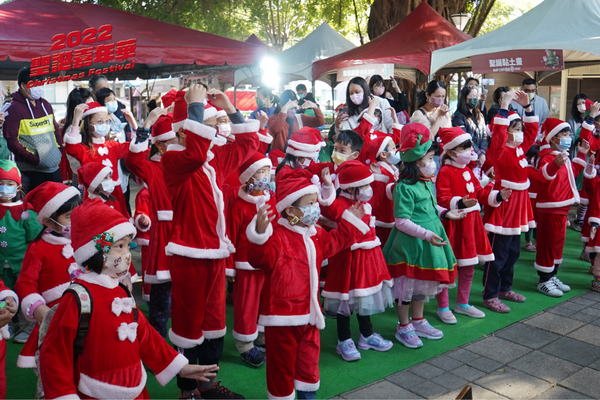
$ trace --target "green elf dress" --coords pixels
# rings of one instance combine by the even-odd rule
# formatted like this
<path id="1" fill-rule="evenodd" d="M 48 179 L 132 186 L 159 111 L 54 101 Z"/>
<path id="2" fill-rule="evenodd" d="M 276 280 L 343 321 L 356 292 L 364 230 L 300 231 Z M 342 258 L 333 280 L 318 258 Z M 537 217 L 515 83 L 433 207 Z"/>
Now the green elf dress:
<path id="1" fill-rule="evenodd" d="M 423 300 L 427 301 L 430 297 L 439 294 L 444 288 L 453 287 L 457 274 L 457 263 L 450 244 L 438 247 L 422 239 L 405 233 L 394 226 L 388 240 L 383 248 L 383 252 L 390 274 L 394 281 L 393 292 L 395 297 L 400 301 Z M 432 232 L 448 242 L 448 238 L 439 216 L 435 196 L 434 186 L 429 178 L 422 177 L 414 184 L 406 180 L 402 180 L 397 183 L 393 192 L 394 218 L 399 219 L 407 219 L 424 229 Z M 424 156 L 432 145 L 429 139 L 429 130 L 421 124 L 406 125 L 405 129 L 414 125 L 420 125 L 424 128 L 414 126 L 409 133 L 403 131 L 403 141 L 401 149 L 401 155 L 403 162 L 415 162 Z M 410 134 L 415 135 L 411 143 Z"/>

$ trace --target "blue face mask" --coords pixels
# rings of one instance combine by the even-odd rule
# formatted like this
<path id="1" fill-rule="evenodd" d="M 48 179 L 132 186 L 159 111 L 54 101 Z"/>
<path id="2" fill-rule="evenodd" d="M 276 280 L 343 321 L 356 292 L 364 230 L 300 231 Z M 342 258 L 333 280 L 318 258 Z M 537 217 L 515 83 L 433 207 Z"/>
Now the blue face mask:
<path id="1" fill-rule="evenodd" d="M 559 150 L 564 151 L 570 149 L 572 142 L 572 138 L 570 137 L 562 137 L 564 138 L 560 138 L 560 142 L 558 145 Z"/>
<path id="2" fill-rule="evenodd" d="M 270 188 L 272 192 L 275 192 L 275 187 L 276 189 L 275 182 L 273 181 L 271 182 L 270 183 Z"/>
<path id="3" fill-rule="evenodd" d="M 105 103 L 105 107 L 107 108 L 108 113 L 112 114 L 112 113 L 116 112 L 118 108 L 118 104 L 117 101 L 111 101 Z"/>
<path id="4" fill-rule="evenodd" d="M 310 226 L 314 225 L 318 222 L 320 215 L 320 208 L 319 203 L 315 203 L 311 206 L 302 206 L 296 207 L 305 214 L 301 217 L 299 217 L 300 221 L 306 225 L 306 226 Z"/>
<path id="5" fill-rule="evenodd" d="M 95 136 L 103 138 L 104 137 L 108 134 L 110 130 L 110 126 L 107 122 L 103 124 L 99 124 L 93 125 L 94 127 L 94 134 Z"/>
<path id="6" fill-rule="evenodd" d="M 305 95 L 304 94 L 300 94 L 298 95 L 299 99 L 304 99 L 305 97 Z"/>
<path id="7" fill-rule="evenodd" d="M 0 186 L 0 200 L 3 200 L 8 201 L 13 199 L 16 195 L 17 191 L 17 187 L 9 186 Z"/>

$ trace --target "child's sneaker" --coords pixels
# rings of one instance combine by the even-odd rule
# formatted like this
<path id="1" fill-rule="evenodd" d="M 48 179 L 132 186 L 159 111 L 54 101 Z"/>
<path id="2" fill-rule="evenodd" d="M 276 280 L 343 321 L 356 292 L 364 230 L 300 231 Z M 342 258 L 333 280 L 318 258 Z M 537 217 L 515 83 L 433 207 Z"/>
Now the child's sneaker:
<path id="1" fill-rule="evenodd" d="M 590 255 L 589 253 L 585 251 L 585 248 L 581 253 L 579 257 L 580 259 L 584 261 L 588 262 L 592 261 L 590 259 Z"/>
<path id="2" fill-rule="evenodd" d="M 260 351 L 256 346 L 248 351 L 240 355 L 242 360 L 248 364 L 254 367 L 259 367 L 264 364 L 266 357 L 265 353 Z"/>
<path id="3" fill-rule="evenodd" d="M 382 336 L 376 333 L 374 333 L 366 339 L 362 334 L 360 334 L 357 347 L 364 350 L 373 349 L 377 351 L 383 351 L 381 352 L 387 351 L 392 348 L 393 344 L 391 341 L 382 339 Z"/>
<path id="4" fill-rule="evenodd" d="M 592 280 L 591 290 L 600 293 L 600 280 L 599 280 L 593 279 L 595 280 Z"/>
<path id="5" fill-rule="evenodd" d="M 419 348 L 423 346 L 421 339 L 417 335 L 414 326 L 410 323 L 403 327 L 400 325 L 398 325 L 396 335 L 395 333 L 395 338 L 406 347 L 413 349 Z"/>
<path id="6" fill-rule="evenodd" d="M 356 348 L 354 343 L 352 339 L 348 339 L 342 342 L 341 343 L 338 339 L 338 343 L 336 347 L 336 353 L 340 354 L 345 361 L 355 361 L 361 359 L 361 355 Z"/>
<path id="7" fill-rule="evenodd" d="M 8 325 L 9 335 L 9 339 L 7 340 L 12 340 L 19 332 L 20 334 L 21 329 L 19 325 L 19 324 L 10 321 Z"/>
<path id="8" fill-rule="evenodd" d="M 575 221 L 574 219 L 572 226 L 574 231 L 581 232 L 583 227 L 584 222 L 585 221 L 576 219 Z"/>
<path id="9" fill-rule="evenodd" d="M 245 399 L 245 397 L 226 388 L 220 385 L 220 381 L 218 381 L 209 389 L 198 388 L 200 389 L 201 398 L 206 400 L 211 399 Z"/>
<path id="10" fill-rule="evenodd" d="M 513 291 L 508 291 L 510 292 L 500 292 L 499 297 L 500 298 L 506 300 L 515 302 L 520 303 L 522 303 L 526 301 L 526 297 L 522 295 L 518 294 Z"/>
<path id="11" fill-rule="evenodd" d="M 179 400 L 191 400 L 202 399 L 202 398 L 198 389 L 196 389 L 192 392 L 189 392 L 185 393 L 182 389 L 180 392 Z"/>
<path id="12" fill-rule="evenodd" d="M 564 293 L 559 289 L 553 279 L 548 280 L 550 281 L 543 282 L 539 282 L 537 286 L 537 290 L 541 293 L 545 294 L 552 297 L 559 297 L 563 296 Z"/>
<path id="13" fill-rule="evenodd" d="M 266 349 L 265 344 L 258 344 L 254 343 L 256 344 L 254 345 L 256 349 L 263 353 L 266 353 Z"/>
<path id="14" fill-rule="evenodd" d="M 468 316 L 474 318 L 479 318 L 477 319 L 483 318 L 485 317 L 485 313 L 475 307 L 471 305 L 468 309 L 465 309 L 458 305 L 457 305 L 454 310 L 455 313 Z"/>
<path id="15" fill-rule="evenodd" d="M 527 242 L 524 246 L 524 249 L 529 252 L 536 252 L 537 249 L 535 245 L 531 242 Z"/>
<path id="16" fill-rule="evenodd" d="M 443 332 L 431 326 L 427 320 L 424 318 L 418 321 L 413 321 L 413 325 L 418 336 L 433 340 L 437 340 L 443 338 Z"/>
<path id="17" fill-rule="evenodd" d="M 457 322 L 456 318 L 450 310 L 442 311 L 441 312 L 439 308 L 438 307 L 437 314 L 443 323 L 453 325 L 451 324 L 456 324 Z"/>
<path id="18" fill-rule="evenodd" d="M 497 298 L 492 298 L 494 299 L 484 299 L 483 302 L 484 307 L 485 307 L 495 312 L 502 313 L 507 313 L 511 311 L 510 308 Z"/>
<path id="19" fill-rule="evenodd" d="M 21 332 L 16 335 L 13 340 L 16 343 L 22 344 L 26 343 L 35 325 L 35 323 L 29 322 L 21 331 Z"/>
<path id="20" fill-rule="evenodd" d="M 567 285 L 562 282 L 555 276 L 550 279 L 553 280 L 556 285 L 558 289 L 564 293 L 567 292 L 571 290 L 570 286 Z"/>

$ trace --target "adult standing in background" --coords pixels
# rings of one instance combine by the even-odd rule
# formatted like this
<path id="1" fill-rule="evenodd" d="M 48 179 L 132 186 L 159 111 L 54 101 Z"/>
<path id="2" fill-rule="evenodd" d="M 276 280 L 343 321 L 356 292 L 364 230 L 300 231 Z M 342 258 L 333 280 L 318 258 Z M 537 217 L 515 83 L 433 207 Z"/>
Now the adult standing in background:
<path id="1" fill-rule="evenodd" d="M 95 95 L 97 91 L 103 88 L 110 88 L 107 77 L 104 75 L 94 75 L 89 81 L 89 88 L 91 92 Z M 124 130 L 126 137 L 126 141 L 131 141 L 132 137 L 131 138 L 132 132 L 127 120 L 122 110 L 127 108 L 126 106 L 117 100 L 117 110 L 115 110 L 113 114 L 123 123 L 127 123 L 125 126 Z"/>
<path id="2" fill-rule="evenodd" d="M 468 77 L 465 81 L 465 86 L 473 86 L 477 88 L 478 90 L 479 96 L 478 107 L 481 112 L 485 118 L 487 114 L 487 110 L 485 104 L 485 103 L 487 99 L 487 95 L 483 90 L 478 79 L 474 77 Z"/>
<path id="3" fill-rule="evenodd" d="M 379 75 L 373 75 L 369 81 L 369 87 L 372 94 L 382 99 L 380 105 L 382 109 L 386 110 L 391 106 L 398 115 L 399 123 L 403 125 L 407 123 L 408 119 L 407 108 L 408 110 L 408 103 L 406 95 L 402 93 L 394 78 L 391 79 L 392 85 L 397 94 L 396 98 L 387 89 L 384 79 Z M 399 117 L 402 115 L 404 116 L 403 118 Z"/>
<path id="4" fill-rule="evenodd" d="M 485 156 L 488 146 L 488 139 L 487 128 L 483 114 L 478 108 L 479 100 L 479 90 L 474 86 L 464 86 L 461 90 L 458 102 L 457 109 L 454 114 L 452 120 L 452 126 L 460 128 L 471 136 L 473 150 L 476 152 L 481 166 L 485 161 Z"/>
<path id="5" fill-rule="evenodd" d="M 572 137 L 574 137 L 578 131 L 582 124 L 585 119 L 585 114 L 588 109 L 586 106 L 586 101 L 588 98 L 585 94 L 581 93 L 575 96 L 572 103 L 571 113 L 571 117 L 568 121 L 569 126 L 570 124 Z"/>
<path id="6" fill-rule="evenodd" d="M 52 107 L 48 101 L 42 98 L 43 91 L 42 87 L 27 88 L 27 84 L 30 79 L 30 67 L 25 67 L 19 71 L 17 80 L 19 89 L 11 95 L 12 101 L 4 121 L 3 132 L 9 149 L 15 156 L 16 162 L 20 171 L 30 181 L 25 185 L 28 192 L 47 181 L 62 182 L 62 178 L 60 170 L 62 139 L 59 126 L 55 118 Z"/>
<path id="7" fill-rule="evenodd" d="M 535 80 L 530 78 L 525 78 L 522 83 L 522 90 L 527 94 L 534 113 L 539 117 L 539 130 L 538 134 L 540 133 L 544 122 L 549 116 L 549 108 L 546 100 L 543 98 L 537 95 L 537 84 Z M 525 116 L 524 106 L 523 107 L 514 101 L 510 104 L 520 116 L 522 120 Z"/>
<path id="8" fill-rule="evenodd" d="M 279 105 L 279 100 L 277 96 L 272 93 L 271 89 L 262 86 L 257 89 L 255 96 L 255 101 L 257 105 L 257 109 L 252 112 L 249 119 L 259 119 L 261 111 L 267 114 L 270 118 L 273 114 L 277 114 L 280 110 Z"/>
<path id="9" fill-rule="evenodd" d="M 436 80 L 429 82 L 425 90 L 419 93 L 418 109 L 411 115 L 410 123 L 421 123 L 430 129 L 432 139 L 436 137 L 439 129 L 452 127 L 451 119 L 448 112 L 450 108 L 445 104 L 446 92 L 446 88 L 443 82 Z"/>

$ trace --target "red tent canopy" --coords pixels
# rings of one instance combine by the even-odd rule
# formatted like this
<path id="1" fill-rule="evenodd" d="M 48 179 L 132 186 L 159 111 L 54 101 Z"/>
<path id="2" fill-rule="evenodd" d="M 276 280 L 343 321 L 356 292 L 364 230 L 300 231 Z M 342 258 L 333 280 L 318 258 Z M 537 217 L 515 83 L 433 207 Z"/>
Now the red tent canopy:
<path id="1" fill-rule="evenodd" d="M 182 71 L 200 70 L 197 66 L 250 65 L 267 53 L 263 47 L 210 34 L 162 22 L 97 5 L 45 0 L 16 0 L 0 5 L 0 61 L 0 69 L 17 69 L 28 64 L 32 58 L 51 54 L 52 39 L 55 34 L 68 34 L 73 31 L 83 31 L 89 27 L 97 28 L 106 24 L 112 25 L 112 38 L 107 41 L 67 48 L 64 50 L 74 50 L 86 47 L 112 43 L 133 38 L 137 39 L 135 55 L 127 60 L 136 62 L 136 68 L 158 72 L 169 75 L 171 71 L 179 71 L 171 65 L 186 66 Z M 7 65 L 7 61 L 20 62 L 17 66 Z"/>
<path id="2" fill-rule="evenodd" d="M 318 78 L 339 68 L 358 65 L 387 63 L 401 65 L 415 68 L 427 75 L 434 71 L 430 71 L 431 59 L 431 53 L 436 50 L 460 43 L 472 38 L 458 29 L 442 17 L 424 1 L 403 20 L 384 34 L 364 45 L 329 58 L 315 62 L 313 66 L 313 76 Z"/>
<path id="3" fill-rule="evenodd" d="M 264 42 L 254 34 L 251 34 L 244 42 L 264 47 L 267 51 L 268 53 L 275 54 L 276 52 L 274 49 Z"/>
<path id="4" fill-rule="evenodd" d="M 255 92 L 251 91 L 237 90 L 234 96 L 234 91 L 235 90 L 228 90 L 225 93 L 233 104 L 234 102 L 234 97 L 236 101 L 235 105 L 238 110 L 243 111 L 253 111 L 257 109 L 257 106 L 255 100 Z"/>

